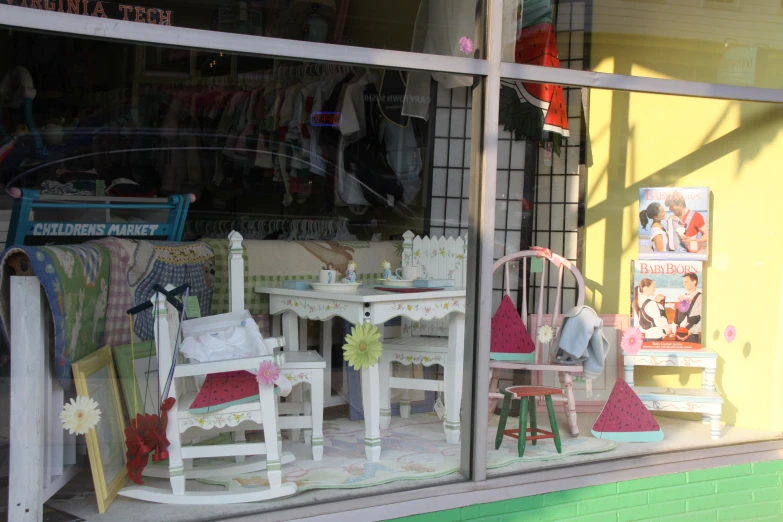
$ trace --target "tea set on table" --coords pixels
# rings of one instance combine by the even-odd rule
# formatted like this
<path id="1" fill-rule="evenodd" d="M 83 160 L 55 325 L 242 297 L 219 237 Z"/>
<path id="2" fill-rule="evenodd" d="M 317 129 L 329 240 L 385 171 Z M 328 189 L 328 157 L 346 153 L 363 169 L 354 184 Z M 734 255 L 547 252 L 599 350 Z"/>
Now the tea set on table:
<path id="1" fill-rule="evenodd" d="M 310 282 L 310 286 L 316 291 L 337 292 L 355 290 L 363 283 L 356 281 L 356 272 L 357 264 L 352 261 L 348 263 L 346 270 L 346 276 L 341 278 L 339 273 L 331 264 L 322 267 L 319 273 L 319 282 Z"/>
<path id="2" fill-rule="evenodd" d="M 405 288 L 414 286 L 414 282 L 418 277 L 418 266 L 407 266 L 396 269 L 392 274 L 390 262 L 384 261 L 382 265 L 383 270 L 381 282 L 383 283 L 383 286 L 395 288 Z"/>

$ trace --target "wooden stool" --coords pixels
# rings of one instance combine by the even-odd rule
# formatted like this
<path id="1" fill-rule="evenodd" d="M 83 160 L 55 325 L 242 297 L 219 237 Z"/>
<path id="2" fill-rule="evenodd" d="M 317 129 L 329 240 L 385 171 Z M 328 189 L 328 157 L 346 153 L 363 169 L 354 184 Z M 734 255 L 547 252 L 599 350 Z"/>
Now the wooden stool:
<path id="1" fill-rule="evenodd" d="M 504 398 L 494 448 L 499 449 L 505 434 L 518 440 L 518 453 L 520 458 L 524 455 L 526 441 L 531 440 L 534 446 L 539 439 L 554 439 L 555 446 L 558 453 L 562 453 L 560 437 L 555 415 L 551 396 L 563 394 L 561 389 L 541 386 L 510 386 L 503 392 Z M 544 395 L 552 432 L 544 430 L 538 428 L 536 422 L 536 397 Z M 511 402 L 515 399 L 521 399 L 519 429 L 505 429 Z M 530 417 L 530 428 L 527 428 L 527 421 L 528 409 Z M 519 436 L 520 432 L 525 433 L 530 432 L 531 436 Z"/>

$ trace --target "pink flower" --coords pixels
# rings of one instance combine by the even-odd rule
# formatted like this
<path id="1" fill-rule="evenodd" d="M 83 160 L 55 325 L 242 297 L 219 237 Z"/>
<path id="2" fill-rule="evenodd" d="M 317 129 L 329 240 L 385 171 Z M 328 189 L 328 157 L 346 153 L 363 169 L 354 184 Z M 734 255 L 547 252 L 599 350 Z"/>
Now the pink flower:
<path id="1" fill-rule="evenodd" d="M 736 337 L 736 328 L 732 325 L 728 325 L 730 326 L 727 326 L 724 332 L 724 336 L 727 342 L 730 343 L 734 341 Z"/>
<path id="2" fill-rule="evenodd" d="M 678 302 L 678 310 L 683 313 L 687 313 L 690 307 L 690 302 L 688 299 L 684 299 Z"/>
<path id="3" fill-rule="evenodd" d="M 468 36 L 462 36 L 459 41 L 460 51 L 466 54 L 471 54 L 474 50 L 474 46 L 473 42 Z"/>
<path id="4" fill-rule="evenodd" d="M 632 327 L 624 331 L 621 341 L 621 347 L 626 354 L 631 355 L 638 353 L 642 346 L 643 337 L 639 329 Z"/>
<path id="5" fill-rule="evenodd" d="M 272 386 L 279 377 L 280 375 L 280 369 L 273 361 L 263 361 L 260 365 L 256 376 L 259 383 L 266 386 Z"/>

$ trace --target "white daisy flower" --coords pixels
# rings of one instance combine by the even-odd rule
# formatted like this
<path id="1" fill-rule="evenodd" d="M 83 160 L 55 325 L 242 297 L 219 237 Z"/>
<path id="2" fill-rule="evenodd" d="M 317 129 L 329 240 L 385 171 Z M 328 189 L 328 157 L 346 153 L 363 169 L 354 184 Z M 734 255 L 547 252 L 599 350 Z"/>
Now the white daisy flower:
<path id="1" fill-rule="evenodd" d="M 89 397 L 85 396 L 79 396 L 75 399 L 71 398 L 70 403 L 65 404 L 60 415 L 63 429 L 68 430 L 70 434 L 84 435 L 91 429 L 95 427 L 99 421 L 101 416 L 101 412 L 98 408 L 98 403 Z"/>
<path id="2" fill-rule="evenodd" d="M 537 338 L 540 343 L 544 344 L 551 343 L 554 336 L 554 332 L 553 328 L 549 325 L 543 325 L 538 328 L 537 334 Z"/>

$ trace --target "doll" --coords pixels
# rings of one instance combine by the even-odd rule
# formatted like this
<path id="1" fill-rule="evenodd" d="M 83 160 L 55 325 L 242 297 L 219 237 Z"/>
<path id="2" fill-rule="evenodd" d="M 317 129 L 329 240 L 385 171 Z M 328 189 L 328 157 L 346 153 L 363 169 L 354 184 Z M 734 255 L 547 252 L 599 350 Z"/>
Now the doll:
<path id="1" fill-rule="evenodd" d="M 347 265 L 346 272 L 346 277 L 342 279 L 342 283 L 356 283 L 356 275 L 355 271 L 357 267 L 356 263 L 354 261 L 350 261 Z"/>
<path id="2" fill-rule="evenodd" d="M 382 279 L 391 280 L 391 279 L 395 279 L 396 277 L 392 275 L 390 268 L 391 265 L 390 262 L 384 260 L 382 263 Z"/>

